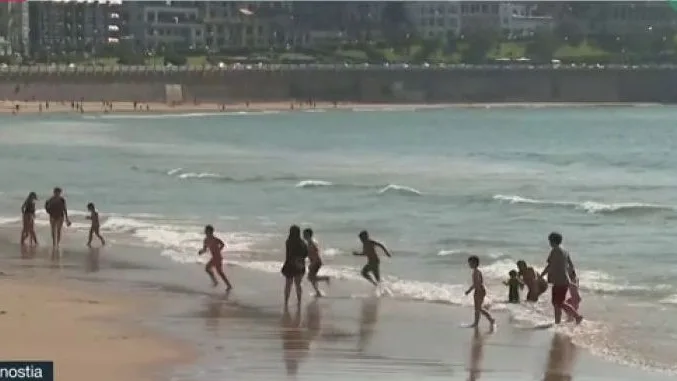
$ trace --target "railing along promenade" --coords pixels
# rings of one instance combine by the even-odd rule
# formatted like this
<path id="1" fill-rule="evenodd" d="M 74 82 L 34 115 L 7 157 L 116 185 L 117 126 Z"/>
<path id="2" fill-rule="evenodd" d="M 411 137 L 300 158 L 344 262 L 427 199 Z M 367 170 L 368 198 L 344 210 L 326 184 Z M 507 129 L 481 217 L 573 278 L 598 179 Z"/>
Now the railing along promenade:
<path id="1" fill-rule="evenodd" d="M 0 76 L 18 77 L 26 75 L 65 75 L 69 76 L 90 75 L 122 75 L 128 74 L 139 75 L 145 73 L 155 75 L 190 74 L 205 74 L 216 75 L 223 73 L 246 71 L 356 71 L 364 72 L 375 71 L 383 72 L 392 71 L 517 71 L 532 70 L 565 71 L 608 71 L 676 70 L 677 64 L 655 64 L 633 65 L 618 64 L 598 65 L 579 65 L 557 64 L 540 65 L 522 64 L 491 64 L 479 65 L 457 64 L 433 64 L 429 65 L 397 64 L 385 65 L 369 64 L 241 64 L 221 66 L 210 65 L 190 66 L 110 65 L 106 66 L 86 65 L 6 65 L 0 66 Z"/>

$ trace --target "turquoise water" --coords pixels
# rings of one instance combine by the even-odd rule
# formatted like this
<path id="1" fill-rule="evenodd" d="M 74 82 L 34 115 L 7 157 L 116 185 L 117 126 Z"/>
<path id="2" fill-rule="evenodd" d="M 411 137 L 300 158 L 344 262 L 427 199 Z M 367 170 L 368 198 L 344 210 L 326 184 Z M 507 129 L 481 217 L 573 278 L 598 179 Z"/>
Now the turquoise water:
<path id="1" fill-rule="evenodd" d="M 674 252 L 674 232 L 677 227 L 677 149 L 676 109 L 664 107 L 529 109 L 342 111 L 282 113 L 236 113 L 216 115 L 135 115 L 7 117 L 0 122 L 0 224 L 18 224 L 17 210 L 29 190 L 37 191 L 43 201 L 54 185 L 64 187 L 76 229 L 85 229 L 84 204 L 95 201 L 104 218 L 102 230 L 116 241 L 157 248 L 157 255 L 173 261 L 193 263 L 199 260 L 194 251 L 201 245 L 201 226 L 210 222 L 230 245 L 227 259 L 235 264 L 277 275 L 285 236 L 290 223 L 313 227 L 326 253 L 326 274 L 356 283 L 362 262 L 348 254 L 358 247 L 357 232 L 366 228 L 393 251 L 394 259 L 384 261 L 383 270 L 395 298 L 470 305 L 462 292 L 468 281 L 467 255 L 479 254 L 489 286 L 492 309 L 512 314 L 516 325 L 531 326 L 551 319 L 547 297 L 534 308 L 502 305 L 507 293 L 500 283 L 520 257 L 541 268 L 547 253 L 546 235 L 553 230 L 561 231 L 581 275 L 586 325 L 570 332 L 579 344 L 621 360 L 657 367 L 673 366 L 677 324 L 671 319 L 677 307 L 677 257 Z"/>

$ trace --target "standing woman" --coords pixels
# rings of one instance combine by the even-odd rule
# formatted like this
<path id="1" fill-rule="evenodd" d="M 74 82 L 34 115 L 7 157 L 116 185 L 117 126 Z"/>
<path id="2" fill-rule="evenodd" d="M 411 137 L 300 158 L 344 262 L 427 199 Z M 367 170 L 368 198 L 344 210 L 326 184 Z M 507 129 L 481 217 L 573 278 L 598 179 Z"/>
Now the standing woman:
<path id="1" fill-rule="evenodd" d="M 37 201 L 37 196 L 35 192 L 30 192 L 27 198 L 22 205 L 21 209 L 22 215 L 22 219 L 23 225 L 21 233 L 21 245 L 23 246 L 25 243 L 25 239 L 29 237 L 29 245 L 38 245 L 36 234 L 34 228 L 34 222 L 36 209 L 35 205 L 35 201 Z"/>
<path id="2" fill-rule="evenodd" d="M 302 290 L 301 283 L 305 273 L 305 261 L 308 254 L 308 250 L 306 245 L 301 236 L 301 230 L 297 225 L 291 225 L 288 238 L 286 242 L 286 254 L 285 261 L 282 267 L 281 271 L 286 280 L 284 295 L 285 307 L 287 307 L 291 292 L 292 282 L 295 286 L 298 306 L 300 306 L 302 297 Z"/>

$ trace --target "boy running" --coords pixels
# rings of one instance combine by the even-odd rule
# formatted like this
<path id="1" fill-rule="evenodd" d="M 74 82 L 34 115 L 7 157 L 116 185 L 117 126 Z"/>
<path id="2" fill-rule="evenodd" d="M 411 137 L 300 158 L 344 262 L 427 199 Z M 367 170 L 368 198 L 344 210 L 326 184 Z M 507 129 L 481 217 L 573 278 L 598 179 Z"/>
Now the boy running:
<path id="1" fill-rule="evenodd" d="M 212 256 L 212 257 L 206 265 L 205 270 L 211 279 L 215 288 L 218 284 L 217 280 L 214 275 L 212 269 L 215 268 L 218 274 L 227 286 L 226 291 L 230 291 L 232 287 L 223 270 L 223 261 L 221 252 L 225 246 L 225 243 L 220 239 L 214 235 L 214 227 L 208 224 L 205 228 L 205 237 L 203 247 L 198 253 L 198 255 L 203 255 L 208 249 Z"/>
<path id="2" fill-rule="evenodd" d="M 91 221 L 91 225 L 88 238 L 87 246 L 91 247 L 92 240 L 94 234 L 98 237 L 102 245 L 105 245 L 105 240 L 100 234 L 100 227 L 99 214 L 96 209 L 94 204 L 90 202 L 87 206 L 88 211 L 90 212 L 90 216 L 85 217 Z"/>
<path id="3" fill-rule="evenodd" d="M 322 281 L 328 284 L 331 279 L 327 276 L 319 276 L 317 275 L 322 265 L 322 259 L 321 261 L 319 246 L 313 237 L 313 233 L 312 229 L 308 228 L 303 230 L 303 237 L 307 243 L 309 263 L 308 270 L 308 279 L 312 285 L 316 292 L 316 296 L 319 297 L 324 296 L 318 286 L 318 282 Z"/>
<path id="4" fill-rule="evenodd" d="M 391 258 L 391 255 L 387 249 L 382 243 L 370 239 L 367 230 L 360 232 L 358 236 L 363 245 L 362 252 L 354 252 L 353 254 L 357 256 L 367 256 L 367 263 L 363 268 L 361 272 L 362 276 L 376 287 L 380 282 L 380 260 L 376 252 L 377 247 L 384 251 L 387 256 Z M 369 273 L 373 274 L 374 279 L 373 280 Z"/>

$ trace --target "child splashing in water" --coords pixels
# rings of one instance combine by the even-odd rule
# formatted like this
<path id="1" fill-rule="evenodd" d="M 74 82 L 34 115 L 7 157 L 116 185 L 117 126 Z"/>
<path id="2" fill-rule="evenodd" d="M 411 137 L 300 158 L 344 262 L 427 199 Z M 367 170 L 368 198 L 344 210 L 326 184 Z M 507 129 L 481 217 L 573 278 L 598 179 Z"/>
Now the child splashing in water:
<path id="1" fill-rule="evenodd" d="M 480 318 L 481 315 L 485 316 L 490 323 L 492 331 L 495 327 L 495 319 L 491 316 L 487 310 L 483 308 L 483 303 L 486 296 L 486 289 L 483 282 L 483 277 L 481 272 L 478 267 L 480 262 L 478 256 L 470 256 L 468 259 L 468 264 L 472 271 L 472 284 L 470 287 L 465 293 L 467 295 L 474 291 L 473 300 L 474 298 L 474 308 L 475 312 L 474 317 L 474 323 L 469 327 L 474 328 L 478 327 Z"/>

